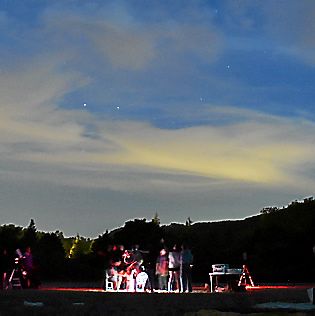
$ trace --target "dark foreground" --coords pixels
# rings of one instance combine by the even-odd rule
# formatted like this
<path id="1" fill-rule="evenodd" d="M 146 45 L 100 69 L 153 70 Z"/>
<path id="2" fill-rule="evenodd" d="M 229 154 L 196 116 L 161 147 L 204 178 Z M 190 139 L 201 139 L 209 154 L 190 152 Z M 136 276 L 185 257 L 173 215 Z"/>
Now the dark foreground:
<path id="1" fill-rule="evenodd" d="M 96 292 L 73 290 L 18 290 L 0 291 L 0 316 L 7 315 L 45 315 L 49 316 L 54 315 L 109 315 L 113 316 L 118 315 L 134 315 L 138 316 L 147 315 L 151 316 L 160 315 L 175 316 L 179 315 L 188 316 L 208 316 L 213 315 L 217 316 L 259 313 L 259 315 L 315 315 L 315 310 L 304 310 L 300 311 L 292 307 L 285 309 L 269 309 L 257 307 L 257 304 L 275 302 L 284 302 L 300 304 L 305 303 L 310 305 L 306 287 L 292 287 L 283 289 L 262 289 L 237 293 L 233 292 L 221 293 L 174 293 L 170 294 L 164 293 L 115 293 L 95 291 Z"/>

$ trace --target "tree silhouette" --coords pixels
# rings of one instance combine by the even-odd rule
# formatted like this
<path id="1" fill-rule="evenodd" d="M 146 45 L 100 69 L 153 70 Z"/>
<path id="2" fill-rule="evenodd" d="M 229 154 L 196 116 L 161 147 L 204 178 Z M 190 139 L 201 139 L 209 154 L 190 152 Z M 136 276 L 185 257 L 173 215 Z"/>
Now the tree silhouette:
<path id="1" fill-rule="evenodd" d="M 185 226 L 191 226 L 191 225 L 193 222 L 190 217 L 188 217 L 185 224 L 187 225 Z"/>
<path id="2" fill-rule="evenodd" d="M 24 230 L 23 239 L 23 247 L 28 247 L 26 246 L 34 247 L 36 243 L 37 239 L 37 231 L 34 219 L 31 219 L 29 224 L 28 227 Z"/>
<path id="3" fill-rule="evenodd" d="M 64 248 L 59 234 L 53 233 L 45 233 L 41 234 L 34 252 L 35 259 L 37 259 L 39 268 L 41 272 L 41 277 L 48 279 L 62 276 L 64 274 L 65 262 L 65 257 L 66 257 Z"/>
<path id="4" fill-rule="evenodd" d="M 24 233 L 23 232 L 23 228 L 12 224 L 8 224 L 10 225 L 4 225 L 0 227 L 0 244 L 1 248 L 6 248 L 12 253 L 16 249 L 20 247 L 21 241 Z"/>
<path id="5" fill-rule="evenodd" d="M 112 242 L 111 238 L 107 229 L 106 232 L 103 234 L 98 236 L 98 238 L 93 241 L 92 240 L 91 249 L 94 254 L 102 255 L 101 256 L 107 251 L 108 247 Z"/>
<path id="6" fill-rule="evenodd" d="M 152 220 L 153 223 L 159 226 L 160 224 L 160 219 L 157 212 L 156 212 Z"/>
<path id="7" fill-rule="evenodd" d="M 69 257 L 72 258 L 79 258 L 90 253 L 91 251 L 91 243 L 92 243 L 90 239 L 86 239 L 78 234 L 77 235 L 74 241 L 73 240 L 72 248 L 71 246 Z"/>

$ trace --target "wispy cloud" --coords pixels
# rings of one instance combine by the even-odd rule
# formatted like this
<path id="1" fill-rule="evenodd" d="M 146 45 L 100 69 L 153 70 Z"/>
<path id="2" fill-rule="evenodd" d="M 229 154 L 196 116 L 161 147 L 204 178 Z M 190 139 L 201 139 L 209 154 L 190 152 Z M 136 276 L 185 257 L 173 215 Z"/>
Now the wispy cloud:
<path id="1" fill-rule="evenodd" d="M 175 172 L 179 174 L 234 181 L 259 183 L 267 185 L 287 185 L 300 176 L 291 171 L 314 159 L 314 153 L 309 144 L 314 142 L 314 124 L 306 121 L 281 118 L 243 109 L 228 107 L 214 107 L 209 104 L 206 113 L 209 119 L 208 123 L 201 126 L 170 130 L 157 128 L 148 123 L 134 122 L 126 120 L 111 122 L 108 118 L 100 119 L 93 115 L 86 113 L 83 106 L 76 110 L 66 110 L 58 107 L 58 99 L 75 86 L 82 83 L 80 76 L 55 72 L 55 66 L 37 62 L 26 69 L 6 75 L 6 80 L 2 79 L 1 92 L 4 102 L 1 119 L 1 140 L 3 152 L 10 153 L 10 159 L 22 160 L 44 164 L 81 169 L 94 166 L 106 170 L 106 166 L 115 166 L 126 169 L 130 168 L 140 172 L 143 167 L 145 172 L 150 168 L 162 172 Z M 228 123 L 222 125 L 211 125 L 210 119 L 215 116 Z M 95 129 L 96 137 L 88 137 L 86 131 L 92 125 Z"/>
<path id="2" fill-rule="evenodd" d="M 158 24 L 138 20 L 123 6 L 117 6 L 112 16 L 104 9 L 94 12 L 94 20 L 81 10 L 71 11 L 66 9 L 61 12 L 57 6 L 45 11 L 41 18 L 42 28 L 29 36 L 42 38 L 52 50 L 50 54 L 44 53 L 41 48 L 33 58 L 24 57 L 18 64 L 22 67 L 8 68 L 4 76 L 0 76 L 1 108 L 1 131 L 2 151 L 10 154 L 17 159 L 58 165 L 97 166 L 115 165 L 126 168 L 151 168 L 165 172 L 175 172 L 211 178 L 270 184 L 288 184 L 295 175 L 287 171 L 312 159 L 313 152 L 308 145 L 313 140 L 309 131 L 314 129 L 313 123 L 299 120 L 279 118 L 249 110 L 228 106 L 214 106 L 210 103 L 203 104 L 200 113 L 196 114 L 195 107 L 186 102 L 184 107 L 189 110 L 182 113 L 181 118 L 190 117 L 190 125 L 171 130 L 156 127 L 147 122 L 130 121 L 126 116 L 112 123 L 110 116 L 101 119 L 89 113 L 78 103 L 76 109 L 68 110 L 59 106 L 65 96 L 89 84 L 92 80 L 82 72 L 72 70 L 75 63 L 84 61 L 97 56 L 99 63 L 103 57 L 101 73 L 113 70 L 147 71 L 163 64 L 172 66 L 185 55 L 193 58 L 202 58 L 206 64 L 215 61 L 223 46 L 223 35 L 212 22 L 196 24 L 197 18 L 182 23 L 181 19 L 173 20 L 169 18 Z M 172 116 L 183 105 L 170 102 L 162 112 Z M 243 19 L 247 16 L 246 5 L 237 10 L 236 18 Z M 64 48 L 63 54 L 56 51 L 58 44 Z M 87 50 L 92 55 L 84 55 Z"/>
<path id="3" fill-rule="evenodd" d="M 204 25 L 196 20 L 184 23 L 180 23 L 176 20 L 167 19 L 160 23 L 137 20 L 122 7 L 118 7 L 113 15 L 104 9 L 94 13 L 94 18 L 82 11 L 66 10 L 62 12 L 55 10 L 47 11 L 43 18 L 44 30 L 58 42 L 72 50 L 76 49 L 78 55 L 84 52 L 88 52 L 87 59 L 92 56 L 97 58 L 115 68 L 135 71 L 144 70 L 148 68 L 155 68 L 166 62 L 168 66 L 179 62 L 181 56 L 188 54 L 196 58 L 200 58 L 209 63 L 213 62 L 222 48 L 222 39 L 219 35 L 220 31 L 210 24 Z"/>
<path id="4" fill-rule="evenodd" d="M 241 34 L 253 34 L 257 32 L 262 35 L 260 42 L 265 42 L 265 50 L 271 47 L 274 51 L 284 55 L 295 57 L 307 63 L 314 64 L 315 61 L 313 52 L 315 47 L 314 37 L 312 35 L 315 30 L 314 14 L 315 2 L 307 0 L 295 1 L 271 1 L 273 0 L 259 1 L 254 0 L 252 1 L 244 0 L 242 1 L 226 1 L 224 4 L 228 14 L 226 14 L 226 22 L 231 30 L 237 31 Z"/>

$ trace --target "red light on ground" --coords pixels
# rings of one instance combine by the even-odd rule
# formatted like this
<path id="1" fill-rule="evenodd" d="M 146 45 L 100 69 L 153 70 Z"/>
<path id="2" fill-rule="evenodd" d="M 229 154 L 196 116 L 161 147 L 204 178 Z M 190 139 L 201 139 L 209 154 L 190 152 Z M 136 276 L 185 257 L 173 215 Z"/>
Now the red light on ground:
<path id="1" fill-rule="evenodd" d="M 246 286 L 246 290 L 250 291 L 253 290 L 258 290 L 275 289 L 289 289 L 304 288 L 304 286 L 300 286 L 286 285 L 277 285 L 273 286 L 269 285 L 265 285 L 249 286 L 250 285 Z"/>
<path id="2" fill-rule="evenodd" d="M 104 292 L 104 290 L 99 288 L 74 288 L 56 287 L 48 287 L 46 288 L 42 288 L 42 290 L 55 291 L 67 291 L 84 292 Z"/>

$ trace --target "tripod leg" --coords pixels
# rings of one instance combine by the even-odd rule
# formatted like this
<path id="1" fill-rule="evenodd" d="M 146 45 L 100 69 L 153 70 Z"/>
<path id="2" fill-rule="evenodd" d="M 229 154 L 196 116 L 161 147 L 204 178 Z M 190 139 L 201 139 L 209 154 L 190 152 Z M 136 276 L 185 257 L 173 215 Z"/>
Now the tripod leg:
<path id="1" fill-rule="evenodd" d="M 252 287 L 254 287 L 254 283 L 252 279 L 250 274 L 248 272 L 248 276 Z"/>
<path id="2" fill-rule="evenodd" d="M 245 271 L 246 275 L 247 275 L 250 282 L 251 286 L 254 286 L 254 283 L 248 269 L 246 265 Z"/>
<path id="3" fill-rule="evenodd" d="M 10 276 L 9 281 L 9 283 L 11 283 L 15 272 L 15 269 L 13 269 Z"/>
<path id="4" fill-rule="evenodd" d="M 13 270 L 8 281 L 7 288 L 7 289 L 18 288 L 22 288 L 20 276 L 16 273 L 18 273 L 18 270 L 14 269 Z"/>
<path id="5" fill-rule="evenodd" d="M 245 273 L 243 272 L 239 280 L 238 285 L 239 286 L 241 286 L 243 281 L 244 278 L 245 280 L 245 286 L 246 284 L 246 280 Z"/>

